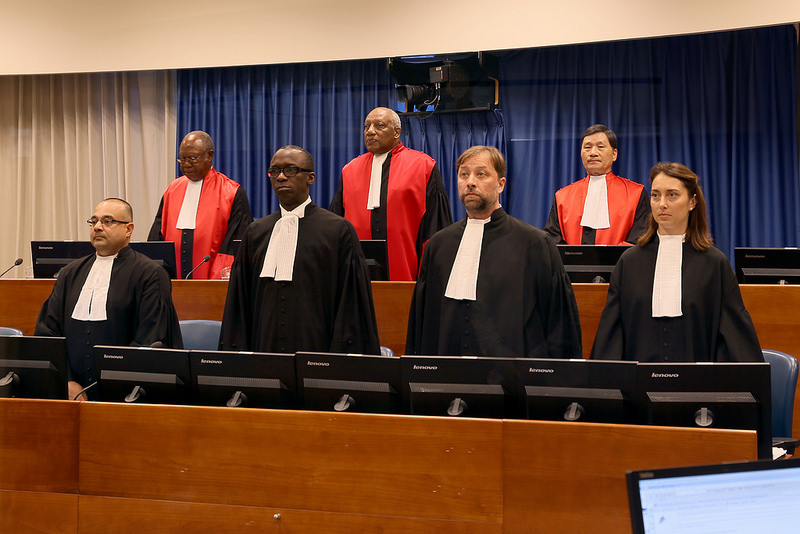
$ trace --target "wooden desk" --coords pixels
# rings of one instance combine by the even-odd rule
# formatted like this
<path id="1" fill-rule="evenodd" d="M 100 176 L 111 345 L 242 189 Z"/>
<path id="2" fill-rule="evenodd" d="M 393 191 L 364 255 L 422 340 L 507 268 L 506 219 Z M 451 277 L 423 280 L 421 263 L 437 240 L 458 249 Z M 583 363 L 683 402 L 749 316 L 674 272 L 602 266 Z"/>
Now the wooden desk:
<path id="1" fill-rule="evenodd" d="M 79 404 L 63 401 L 0 399 L 0 532 L 12 532 L 77 533 L 78 497 L 78 440 Z"/>
<path id="2" fill-rule="evenodd" d="M 741 290 L 745 304 L 753 320 L 762 347 L 783 351 L 800 358 L 800 286 L 754 285 L 741 285 Z M 52 289 L 53 280 L 0 279 L 0 325 L 20 328 L 28 335 L 33 333 L 38 312 Z M 404 353 L 408 314 L 414 282 L 373 282 L 373 291 L 381 343 L 391 348 L 399 355 Z M 221 281 L 192 281 L 174 280 L 173 285 L 173 298 L 180 319 L 221 319 L 228 283 Z M 607 284 L 573 284 L 581 320 L 584 357 L 589 355 L 607 294 Z M 795 399 L 794 418 L 794 437 L 800 438 L 800 383 Z"/>
<path id="3" fill-rule="evenodd" d="M 373 415 L 313 412 L 0 399 L 0 469 L 0 530 L 91 534 L 155 532 L 231 532 L 252 531 L 349 533 L 353 532 L 498 534 L 524 532 L 630 532 L 624 478 L 625 470 L 756 459 L 755 432 L 549 422 Z"/>

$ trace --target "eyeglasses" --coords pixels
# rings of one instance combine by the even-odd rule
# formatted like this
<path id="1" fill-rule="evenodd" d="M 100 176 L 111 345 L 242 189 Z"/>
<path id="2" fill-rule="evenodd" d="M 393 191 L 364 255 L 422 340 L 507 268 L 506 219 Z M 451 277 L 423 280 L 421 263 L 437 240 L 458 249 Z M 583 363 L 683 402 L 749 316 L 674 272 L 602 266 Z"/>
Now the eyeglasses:
<path id="1" fill-rule="evenodd" d="M 313 172 L 313 169 L 308 169 L 300 168 L 296 166 L 291 166 L 283 168 L 277 167 L 272 167 L 268 168 L 267 173 L 270 178 L 278 178 L 282 172 L 288 178 L 294 177 L 300 172 Z"/>
<path id="2" fill-rule="evenodd" d="M 205 150 L 202 154 L 194 156 L 179 156 L 176 161 L 179 163 L 188 163 L 195 164 L 201 157 L 207 153 L 209 152 Z"/>
<path id="3" fill-rule="evenodd" d="M 91 228 L 95 227 L 99 223 L 105 227 L 110 227 L 116 224 L 129 224 L 131 221 L 122 221 L 114 219 L 110 216 L 106 216 L 100 219 L 93 217 L 86 221 Z"/>

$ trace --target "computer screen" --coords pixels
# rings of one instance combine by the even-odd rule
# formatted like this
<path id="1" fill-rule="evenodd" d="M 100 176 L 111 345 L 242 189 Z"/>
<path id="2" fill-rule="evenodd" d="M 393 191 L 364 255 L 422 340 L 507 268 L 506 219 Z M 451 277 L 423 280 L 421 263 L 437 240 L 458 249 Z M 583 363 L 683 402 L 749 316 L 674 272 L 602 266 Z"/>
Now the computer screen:
<path id="1" fill-rule="evenodd" d="M 636 379 L 636 362 L 575 359 L 519 359 L 516 363 L 519 392 L 526 418 L 544 420 L 616 423 L 636 423 L 636 410 L 631 395 Z"/>
<path id="2" fill-rule="evenodd" d="M 240 407 L 286 409 L 298 408 L 294 354 L 215 351 L 190 351 L 192 380 L 195 390 L 195 402 L 202 405 Z"/>
<path id="3" fill-rule="evenodd" d="M 66 354 L 65 337 L 13 336 L 0 336 L 0 397 L 54 399 L 67 399 L 68 360 Z"/>
<path id="4" fill-rule="evenodd" d="M 386 240 L 359 240 L 365 257 L 371 281 L 384 281 L 389 280 L 388 265 L 388 253 Z"/>
<path id="5" fill-rule="evenodd" d="M 797 532 L 800 526 L 800 459 L 795 458 L 785 460 L 738 463 L 627 472 L 626 478 L 633 534 L 705 534 L 712 533 L 743 534 L 775 532 Z"/>
<path id="6" fill-rule="evenodd" d="M 95 253 L 95 249 L 89 241 L 31 241 L 31 247 L 34 278 L 55 278 L 62 268 L 76 259 Z M 134 250 L 145 255 L 166 269 L 171 279 L 176 277 L 176 263 L 174 243 L 167 241 L 145 241 L 143 242 L 130 242 L 130 247 Z"/>
<path id="7" fill-rule="evenodd" d="M 98 371 L 97 397 L 100 401 L 134 403 L 163 404 L 191 404 L 193 400 L 192 395 L 189 351 L 176 349 L 122 346 L 108 346 L 96 345 L 93 350 Z"/>
<path id="8" fill-rule="evenodd" d="M 572 283 L 608 283 L 612 272 L 619 258 L 631 246 L 623 245 L 558 245 L 562 261 Z"/>
<path id="9" fill-rule="evenodd" d="M 756 430 L 758 434 L 758 458 L 772 458 L 772 428 L 770 367 L 768 363 L 638 363 L 637 368 L 637 389 L 636 395 L 642 421 L 647 424 L 704 428 L 722 428 Z"/>
<path id="10" fill-rule="evenodd" d="M 303 407 L 308 410 L 362 412 L 371 413 L 400 413 L 400 362 L 398 358 L 389 356 L 299 352 L 296 356 L 297 384 Z"/>
<path id="11" fill-rule="evenodd" d="M 515 359 L 505 358 L 442 356 L 400 356 L 404 404 L 409 414 L 467 417 L 506 418 L 519 416 L 520 412 L 514 396 L 516 387 L 515 368 Z"/>
<path id="12" fill-rule="evenodd" d="M 735 247 L 734 252 L 737 278 L 739 283 L 758 284 L 800 284 L 800 248 L 765 248 Z"/>

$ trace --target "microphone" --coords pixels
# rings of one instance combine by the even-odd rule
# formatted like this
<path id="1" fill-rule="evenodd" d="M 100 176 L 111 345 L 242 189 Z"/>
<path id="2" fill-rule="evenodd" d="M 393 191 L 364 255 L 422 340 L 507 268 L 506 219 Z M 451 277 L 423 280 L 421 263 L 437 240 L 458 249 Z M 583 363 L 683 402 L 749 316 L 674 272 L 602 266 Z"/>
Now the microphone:
<path id="1" fill-rule="evenodd" d="M 188 280 L 192 273 L 196 270 L 203 264 L 210 261 L 210 255 L 207 255 L 203 257 L 203 259 L 193 268 L 192 268 L 190 272 L 186 275 L 184 279 Z"/>
<path id="2" fill-rule="evenodd" d="M 4 276 L 5 274 L 15 267 L 18 266 L 23 263 L 23 258 L 17 258 L 12 266 L 7 269 L 1 274 L 0 273 L 0 277 Z"/>

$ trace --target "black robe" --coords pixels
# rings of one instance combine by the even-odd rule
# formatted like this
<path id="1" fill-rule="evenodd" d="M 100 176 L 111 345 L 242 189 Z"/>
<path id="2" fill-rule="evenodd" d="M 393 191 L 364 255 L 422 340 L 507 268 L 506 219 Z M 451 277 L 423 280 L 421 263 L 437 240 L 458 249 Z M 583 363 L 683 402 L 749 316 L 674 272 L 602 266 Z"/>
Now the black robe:
<path id="1" fill-rule="evenodd" d="M 556 247 L 544 232 L 506 214 L 503 209 L 496 209 L 485 226 L 480 258 L 477 287 L 477 301 L 454 300 L 444 296 L 452 267 L 466 224 L 465 219 L 435 234 L 426 245 L 410 311 L 406 349 L 407 354 L 428 355 L 470 355 L 500 357 L 543 357 L 582 358 L 579 315 L 573 291 Z"/>
<path id="2" fill-rule="evenodd" d="M 380 350 L 370 281 L 366 265 L 355 230 L 346 220 L 311 203 L 305 208 L 305 216 L 299 220 L 297 245 L 292 282 L 276 281 L 272 278 L 261 278 L 260 275 L 272 231 L 281 214 L 277 212 L 256 221 L 247 228 L 239 252 L 233 265 L 224 311 L 220 345 L 221 350 L 292 353 L 299 351 L 380 354 Z"/>
<path id="3" fill-rule="evenodd" d="M 178 318 L 173 305 L 170 280 L 166 270 L 143 254 L 138 253 L 126 246 L 119 253 L 112 266 L 106 305 L 107 321 L 83 321 L 72 319 L 73 310 L 87 277 L 96 258 L 95 254 L 73 261 L 61 270 L 51 294 L 42 307 L 35 329 L 35 335 L 48 336 L 65 336 L 70 367 L 69 378 L 85 387 L 98 379 L 92 348 L 94 345 L 139 346 L 149 346 L 158 340 L 167 348 L 183 348 Z"/>
<path id="4" fill-rule="evenodd" d="M 659 241 L 657 236 L 644 247 L 632 247 L 622 255 L 612 274 L 606 304 L 602 314 L 591 354 L 591 358 L 654 362 L 764 362 L 754 325 L 743 303 L 736 277 L 725 255 L 714 247 L 701 252 L 694 249 L 689 242 L 683 244 L 681 273 L 682 317 L 652 317 L 652 302 L 653 282 Z"/>

